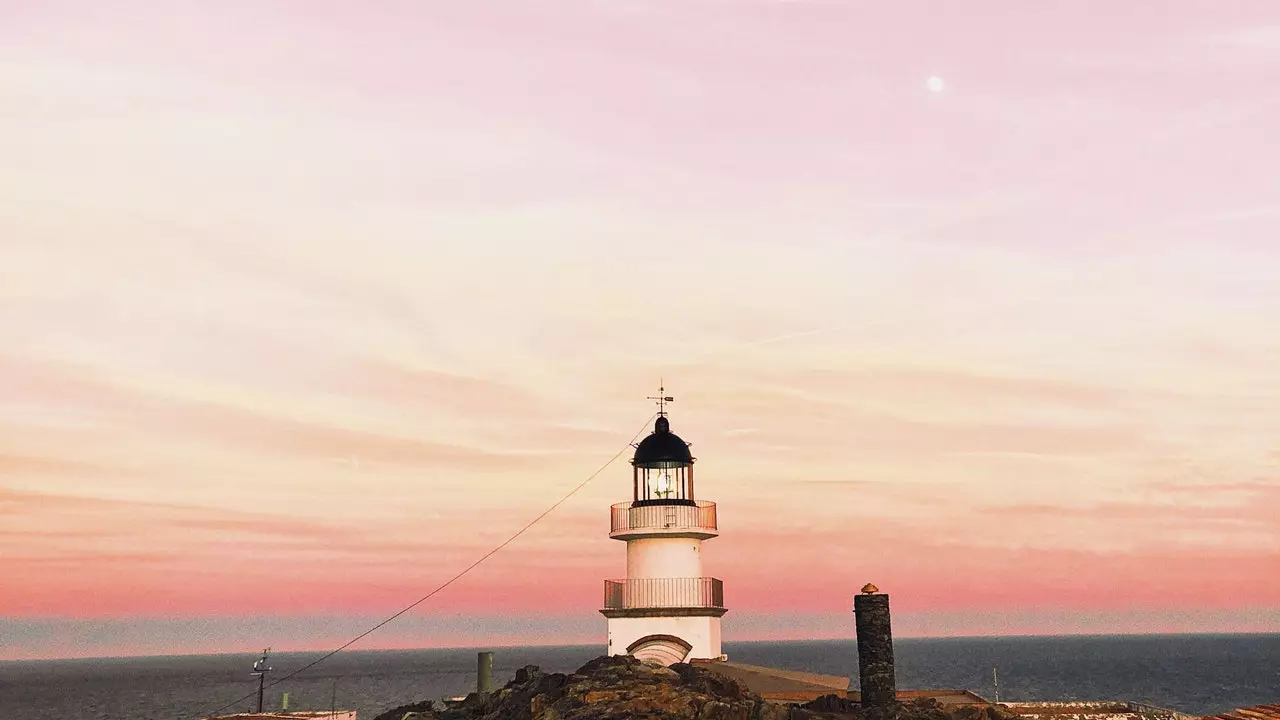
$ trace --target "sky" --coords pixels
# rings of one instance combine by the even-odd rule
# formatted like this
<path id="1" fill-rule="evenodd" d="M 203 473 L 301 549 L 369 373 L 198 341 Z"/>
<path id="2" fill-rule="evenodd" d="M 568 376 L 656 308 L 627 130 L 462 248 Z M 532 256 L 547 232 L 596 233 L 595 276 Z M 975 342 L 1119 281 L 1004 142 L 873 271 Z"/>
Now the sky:
<path id="1" fill-rule="evenodd" d="M 868 581 L 891 594 L 898 636 L 1280 631 L 1280 142 L 1280 7 L 1273 0 L 894 3 L 823 0 L 506 0 L 490 3 L 134 0 L 0 5 L 0 659 L 331 648 L 440 585 L 572 490 L 647 427 L 660 378 L 672 396 L 671 428 L 694 445 L 698 497 L 718 502 L 721 537 L 705 543 L 705 570 L 725 582 L 725 640 L 853 637 L 851 594 Z M 608 505 L 630 498 L 627 453 L 540 523 L 458 582 L 360 643 L 361 648 L 605 642 L 601 581 L 625 575 L 624 546 L 608 539 Z"/>

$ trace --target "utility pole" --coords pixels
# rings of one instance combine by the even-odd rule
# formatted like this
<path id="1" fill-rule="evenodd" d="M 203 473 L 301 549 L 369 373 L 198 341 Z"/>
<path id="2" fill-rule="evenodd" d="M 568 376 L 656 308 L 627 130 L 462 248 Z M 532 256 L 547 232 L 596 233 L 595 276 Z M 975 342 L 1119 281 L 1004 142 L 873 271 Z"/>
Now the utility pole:
<path id="1" fill-rule="evenodd" d="M 273 669 L 266 664 L 270 650 L 270 647 L 263 650 L 262 657 L 254 663 L 251 675 L 259 677 L 259 684 L 257 700 L 257 713 L 261 714 L 263 710 L 265 683 L 265 676 Z"/>

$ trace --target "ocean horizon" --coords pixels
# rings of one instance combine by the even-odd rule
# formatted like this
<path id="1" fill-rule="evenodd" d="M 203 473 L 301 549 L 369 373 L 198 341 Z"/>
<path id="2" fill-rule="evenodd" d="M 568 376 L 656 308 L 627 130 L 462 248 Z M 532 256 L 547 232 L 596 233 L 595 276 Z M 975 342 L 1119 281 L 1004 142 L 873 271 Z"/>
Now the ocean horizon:
<path id="1" fill-rule="evenodd" d="M 894 636 L 894 644 L 904 641 L 960 641 L 1087 638 L 1114 638 L 1259 637 L 1280 637 L 1280 631 L 1272 632 L 1137 633 L 1099 633 L 988 635 L 947 635 L 943 636 L 917 635 Z M 140 653 L 126 653 L 114 655 L 83 655 L 0 658 L 0 665 L 23 663 L 140 659 L 214 658 L 221 657 L 259 657 L 259 653 L 244 651 L 226 651 L 220 652 Z M 342 654 L 354 652 L 485 651 L 499 651 L 505 649 L 557 649 L 593 647 L 602 644 L 593 642 L 547 643 L 530 642 L 526 643 L 485 645 L 457 644 L 411 647 L 363 647 L 357 650 L 342 650 Z M 771 639 L 754 639 L 725 641 L 725 645 L 743 646 L 765 644 L 856 642 L 856 637 L 851 635 L 847 637 Z M 333 648 L 318 647 L 313 649 L 291 650 L 273 650 L 271 655 L 298 654 L 322 655 L 331 652 Z"/>
<path id="2" fill-rule="evenodd" d="M 1263 634 L 1103 635 L 919 638 L 895 638 L 898 687 L 904 689 L 963 689 L 993 700 L 992 669 L 998 669 L 1000 700 L 1126 700 L 1202 715 L 1280 700 L 1280 633 Z M 206 654 L 0 661 L 0 705 L 9 720 L 184 720 L 213 713 L 252 710 L 257 685 L 248 675 L 255 653 Z M 604 653 L 602 644 L 584 645 L 533 645 L 344 651 L 295 677 L 267 689 L 265 707 L 279 709 L 282 692 L 290 693 L 289 709 L 356 709 L 363 720 L 405 703 L 464 694 L 475 687 L 475 652 L 494 650 L 494 681 L 500 687 L 523 665 L 535 664 L 550 672 L 567 672 Z M 725 642 L 724 648 L 731 661 L 849 677 L 857 688 L 857 651 L 853 639 Z M 274 678 L 282 678 L 327 652 L 273 652 Z"/>

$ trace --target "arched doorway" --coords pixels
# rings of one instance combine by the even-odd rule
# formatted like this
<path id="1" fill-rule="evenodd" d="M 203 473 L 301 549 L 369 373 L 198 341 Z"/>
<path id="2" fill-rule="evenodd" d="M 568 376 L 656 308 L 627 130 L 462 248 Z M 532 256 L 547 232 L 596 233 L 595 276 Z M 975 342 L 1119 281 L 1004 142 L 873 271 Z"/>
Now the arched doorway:
<path id="1" fill-rule="evenodd" d="M 655 661 L 667 666 L 681 662 L 686 658 L 692 649 L 692 645 L 679 637 L 663 634 L 656 634 L 643 637 L 628 646 L 627 653 L 643 661 Z"/>

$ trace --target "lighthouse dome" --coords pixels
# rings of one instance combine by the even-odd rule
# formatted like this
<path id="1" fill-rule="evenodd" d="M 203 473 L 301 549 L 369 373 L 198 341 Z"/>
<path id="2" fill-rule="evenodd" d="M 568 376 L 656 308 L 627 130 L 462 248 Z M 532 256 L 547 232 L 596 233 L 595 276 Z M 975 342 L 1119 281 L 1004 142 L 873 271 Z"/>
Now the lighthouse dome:
<path id="1" fill-rule="evenodd" d="M 694 460 L 689 449 L 689 444 L 670 431 L 669 422 L 666 416 L 660 416 L 655 423 L 654 431 L 638 444 L 632 462 L 635 466 L 645 468 L 666 468 L 692 465 Z"/>

